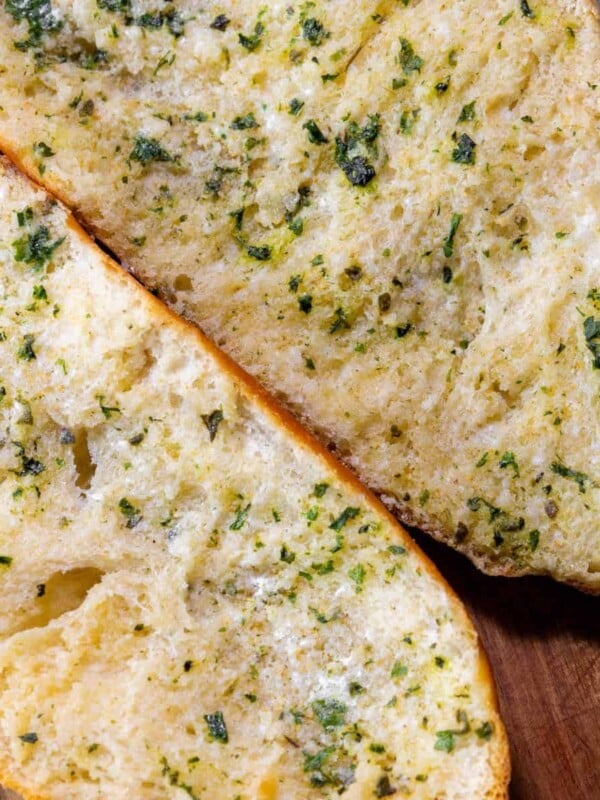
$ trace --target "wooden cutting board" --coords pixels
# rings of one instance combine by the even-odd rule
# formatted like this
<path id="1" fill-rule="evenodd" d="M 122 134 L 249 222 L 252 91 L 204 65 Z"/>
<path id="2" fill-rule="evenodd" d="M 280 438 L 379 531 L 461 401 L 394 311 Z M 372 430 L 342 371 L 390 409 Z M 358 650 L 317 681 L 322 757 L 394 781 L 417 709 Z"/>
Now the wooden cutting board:
<path id="1" fill-rule="evenodd" d="M 415 534 L 417 541 L 432 559 L 470 610 L 491 662 L 496 679 L 501 709 L 510 740 L 512 765 L 511 800 L 600 800 L 600 597 L 591 597 L 544 578 L 511 579 L 486 576 L 476 570 L 465 558 L 424 536 Z"/>

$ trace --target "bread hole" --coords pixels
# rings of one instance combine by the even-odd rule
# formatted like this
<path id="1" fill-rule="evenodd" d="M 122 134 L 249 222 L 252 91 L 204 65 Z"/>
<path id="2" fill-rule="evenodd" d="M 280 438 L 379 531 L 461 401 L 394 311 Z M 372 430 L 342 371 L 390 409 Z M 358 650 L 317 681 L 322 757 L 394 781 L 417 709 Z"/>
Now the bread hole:
<path id="1" fill-rule="evenodd" d="M 130 391 L 134 385 L 141 382 L 148 374 L 156 362 L 156 359 L 150 349 L 146 348 L 134 348 L 127 353 L 124 362 L 124 372 L 127 376 L 117 383 L 117 387 L 121 392 Z"/>
<path id="2" fill-rule="evenodd" d="M 193 287 L 192 281 L 190 276 L 185 274 L 180 274 L 176 276 L 173 285 L 175 291 L 191 291 Z"/>
<path id="3" fill-rule="evenodd" d="M 88 432 L 86 429 L 82 429 L 77 432 L 73 446 L 73 455 L 76 472 L 77 473 L 76 482 L 77 487 L 86 492 L 90 487 L 96 471 L 96 464 L 92 459 L 89 447 Z"/>
<path id="4" fill-rule="evenodd" d="M 536 158 L 545 151 L 546 147 L 539 145 L 529 145 L 525 150 L 523 155 L 524 161 L 530 161 Z"/>
<path id="5" fill-rule="evenodd" d="M 45 583 L 37 585 L 37 595 L 30 616 L 17 626 L 15 632 L 44 626 L 68 612 L 73 611 L 82 604 L 91 588 L 101 581 L 104 573 L 99 569 L 92 567 L 83 567 L 53 574 Z"/>

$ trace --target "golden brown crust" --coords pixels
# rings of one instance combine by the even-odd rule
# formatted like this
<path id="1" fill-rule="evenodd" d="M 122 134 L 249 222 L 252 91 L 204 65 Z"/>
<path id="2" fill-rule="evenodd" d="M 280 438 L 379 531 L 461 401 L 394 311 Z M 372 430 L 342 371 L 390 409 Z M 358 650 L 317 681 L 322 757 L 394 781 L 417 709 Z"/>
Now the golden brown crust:
<path id="1" fill-rule="evenodd" d="M 67 210 L 67 224 L 80 239 L 82 243 L 95 249 L 109 272 L 132 292 L 143 294 L 157 321 L 184 331 L 188 336 L 193 335 L 202 347 L 226 373 L 235 380 L 241 393 L 257 406 L 279 426 L 285 429 L 299 446 L 314 453 L 339 481 L 360 494 L 366 503 L 373 511 L 386 519 L 405 547 L 418 557 L 429 574 L 444 586 L 454 606 L 455 613 L 460 617 L 465 625 L 475 628 L 459 598 L 433 563 L 419 548 L 392 513 L 376 495 L 364 486 L 350 469 L 328 452 L 326 448 L 286 410 L 279 405 L 257 381 L 221 350 L 193 323 L 179 316 L 151 293 L 103 251 L 89 235 L 73 215 L 53 186 L 53 192 Z M 481 681 L 488 687 L 490 704 L 496 712 L 495 724 L 498 744 L 495 750 L 497 763 L 493 764 L 497 779 L 497 788 L 492 796 L 496 800 L 503 800 L 508 797 L 507 788 L 510 777 L 510 762 L 507 735 L 500 717 L 497 693 L 489 660 L 478 637 Z M 0 133 L 0 145 L 35 184 L 39 185 L 34 176 L 32 166 L 27 158 L 20 158 L 15 151 L 5 146 Z M 36 796 L 26 794 L 10 777 L 0 764 L 0 782 L 20 793 L 28 800 L 44 800 Z M 15 166 L 6 158 L 1 161 L 10 169 L 16 170 Z"/>

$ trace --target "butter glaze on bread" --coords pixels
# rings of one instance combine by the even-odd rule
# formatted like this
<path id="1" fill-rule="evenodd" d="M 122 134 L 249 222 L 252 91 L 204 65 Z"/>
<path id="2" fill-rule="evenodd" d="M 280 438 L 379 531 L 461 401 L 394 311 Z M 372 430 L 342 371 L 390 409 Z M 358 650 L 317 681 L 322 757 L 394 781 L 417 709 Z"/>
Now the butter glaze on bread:
<path id="1" fill-rule="evenodd" d="M 416 798 L 506 798 L 508 751 L 488 666 L 466 612 L 448 587 L 382 505 L 194 327 L 169 312 L 91 242 L 64 208 L 2 160 L 0 168 L 0 782 L 27 797 L 48 800 L 226 798 L 273 800 L 389 796 L 394 792 Z"/>
<path id="2" fill-rule="evenodd" d="M 54 1 L 44 24 L 18 14 L 15 3 L 5 2 L 0 33 L 0 141 L 26 171 L 62 197 L 139 278 L 192 320 L 314 429 L 400 516 L 466 552 L 482 569 L 500 574 L 546 573 L 594 592 L 600 587 L 599 518 L 600 235 L 598 218 L 600 26 L 590 0 L 457 0 L 453 2 L 255 2 L 180 2 L 161 11 L 151 2 Z"/>

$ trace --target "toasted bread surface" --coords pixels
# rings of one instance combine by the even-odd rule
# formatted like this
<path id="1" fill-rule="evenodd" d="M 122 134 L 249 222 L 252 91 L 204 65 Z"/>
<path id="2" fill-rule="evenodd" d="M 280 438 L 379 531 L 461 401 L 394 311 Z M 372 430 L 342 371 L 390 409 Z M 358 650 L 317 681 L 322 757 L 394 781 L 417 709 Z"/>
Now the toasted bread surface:
<path id="1" fill-rule="evenodd" d="M 382 797 L 402 792 L 416 798 L 506 798 L 508 749 L 488 666 L 466 613 L 448 587 L 382 505 L 194 327 L 169 312 L 91 242 L 63 207 L 2 161 L 0 165 L 0 706 L 0 782 L 29 798 L 86 800 L 90 798 L 261 798 Z"/>
<path id="2" fill-rule="evenodd" d="M 415 2 L 322 2 L 292 6 L 287 2 L 181 2 L 160 12 L 151 2 L 44 2 L 45 19 L 7 0 L 1 13 L 0 141 L 28 172 L 65 199 L 136 275 L 252 372 L 346 460 L 404 521 L 416 524 L 467 553 L 480 567 L 501 574 L 547 573 L 591 591 L 599 591 L 599 513 L 600 240 L 598 216 L 600 27 L 590 0 Z"/>

